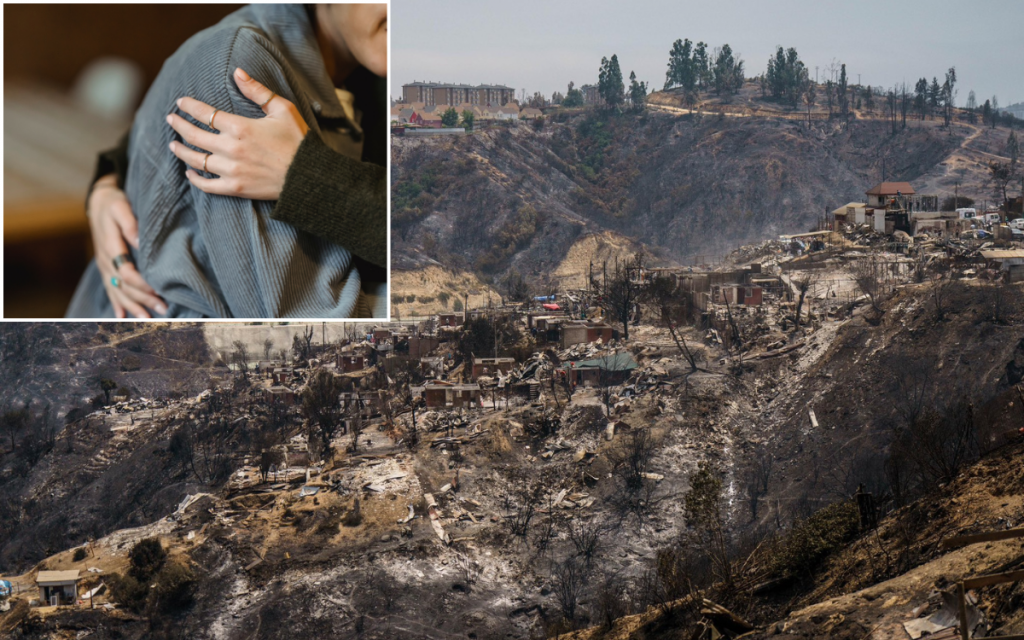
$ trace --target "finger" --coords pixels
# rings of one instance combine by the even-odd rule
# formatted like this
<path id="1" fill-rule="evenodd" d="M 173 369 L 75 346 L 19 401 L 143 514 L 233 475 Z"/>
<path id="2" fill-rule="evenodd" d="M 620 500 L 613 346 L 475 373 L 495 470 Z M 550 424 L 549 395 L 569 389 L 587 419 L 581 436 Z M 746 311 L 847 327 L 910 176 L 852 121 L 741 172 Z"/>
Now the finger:
<path id="1" fill-rule="evenodd" d="M 106 273 L 113 268 L 112 259 L 117 256 L 128 253 L 128 247 L 125 243 L 119 225 L 110 218 L 106 218 L 104 223 L 101 228 L 101 232 L 103 236 L 96 244 L 102 245 L 104 255 L 97 255 L 97 261 L 103 260 L 100 271 Z"/>
<path id="2" fill-rule="evenodd" d="M 185 142 L 195 147 L 212 152 L 221 151 L 218 141 L 219 135 L 205 131 L 192 124 L 177 114 L 169 114 L 166 119 L 167 123 L 180 135 Z"/>
<path id="3" fill-rule="evenodd" d="M 213 164 L 219 162 L 220 156 L 216 154 L 209 154 L 193 150 L 181 143 L 173 141 L 168 145 L 172 153 L 192 168 L 197 170 L 203 170 L 204 164 L 206 172 L 216 173 L 212 167 Z"/>
<path id="4" fill-rule="evenodd" d="M 154 295 L 143 290 L 138 289 L 124 281 L 120 289 L 123 296 L 135 303 L 141 305 L 162 315 L 166 315 L 167 311 L 167 307 L 161 299 Z"/>
<path id="5" fill-rule="evenodd" d="M 232 196 L 239 195 L 234 187 L 235 181 L 222 178 L 218 179 L 213 179 L 202 177 L 195 171 L 190 169 L 186 171 L 186 177 L 194 186 L 207 193 L 211 194 Z"/>
<path id="6" fill-rule="evenodd" d="M 241 68 L 236 68 L 234 75 L 237 85 L 244 96 L 258 105 L 266 105 L 261 108 L 268 116 L 284 107 L 291 104 L 288 100 L 280 96 L 274 97 L 274 100 L 270 100 L 275 94 L 268 88 L 256 80 L 252 78 Z"/>
<path id="7" fill-rule="evenodd" d="M 123 281 L 120 287 L 115 287 L 111 286 L 108 290 L 126 312 L 136 318 L 149 318 L 150 316 L 143 306 L 126 296 L 123 287 L 124 287 Z"/>
<path id="8" fill-rule="evenodd" d="M 110 301 L 116 318 L 121 319 L 125 318 L 125 312 L 123 308 L 113 290 L 113 287 L 105 281 L 104 284 L 104 288 Z"/>
<path id="9" fill-rule="evenodd" d="M 215 111 L 214 107 L 195 99 L 188 97 L 184 97 L 176 100 L 177 107 L 182 111 L 193 117 L 197 121 L 208 125 L 211 114 Z"/>
<path id="10" fill-rule="evenodd" d="M 135 288 L 146 293 L 155 295 L 155 291 L 145 280 L 138 271 L 134 264 L 127 262 L 121 265 L 116 274 L 121 280 Z"/>
<path id="11" fill-rule="evenodd" d="M 126 199 L 120 199 L 111 204 L 111 216 L 113 220 L 118 227 L 123 238 L 136 249 L 139 249 L 138 226 L 137 221 L 132 212 L 130 205 Z"/>
<path id="12" fill-rule="evenodd" d="M 234 126 L 240 119 L 239 117 L 221 110 L 189 97 L 178 98 L 176 102 L 179 109 L 191 116 L 198 122 L 202 123 L 215 130 L 231 133 L 236 133 Z M 211 126 L 211 115 L 213 121 Z"/>

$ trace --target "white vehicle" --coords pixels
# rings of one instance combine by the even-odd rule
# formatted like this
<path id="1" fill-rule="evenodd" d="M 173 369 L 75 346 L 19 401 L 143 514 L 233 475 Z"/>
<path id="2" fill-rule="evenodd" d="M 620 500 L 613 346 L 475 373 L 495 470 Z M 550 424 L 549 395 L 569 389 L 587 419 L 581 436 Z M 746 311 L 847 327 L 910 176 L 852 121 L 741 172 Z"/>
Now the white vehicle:
<path id="1" fill-rule="evenodd" d="M 998 224 L 1000 220 L 1000 213 L 986 213 L 984 217 L 984 221 L 986 225 Z"/>
<path id="2" fill-rule="evenodd" d="M 966 219 L 973 218 L 977 217 L 977 212 L 975 208 L 960 208 L 955 210 L 959 215 L 959 219 Z"/>
<path id="3" fill-rule="evenodd" d="M 1024 230 L 1024 216 L 1010 221 L 1008 224 L 1011 228 L 1015 229 Z"/>

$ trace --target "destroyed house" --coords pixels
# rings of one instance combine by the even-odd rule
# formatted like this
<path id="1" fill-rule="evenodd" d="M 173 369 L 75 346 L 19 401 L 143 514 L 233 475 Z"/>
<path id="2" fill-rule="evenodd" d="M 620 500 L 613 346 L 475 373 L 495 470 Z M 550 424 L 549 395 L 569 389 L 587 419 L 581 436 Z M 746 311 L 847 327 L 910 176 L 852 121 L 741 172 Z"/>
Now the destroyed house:
<path id="1" fill-rule="evenodd" d="M 858 216 L 861 224 L 865 219 L 867 204 L 862 202 L 851 202 L 832 211 L 833 220 L 834 222 L 833 229 L 837 231 L 845 224 L 853 224 L 858 222 Z"/>
<path id="2" fill-rule="evenodd" d="M 36 578 L 36 583 L 39 589 L 40 601 L 46 605 L 52 606 L 71 605 L 76 603 L 78 595 L 78 585 L 81 573 L 77 570 L 66 570 L 64 571 L 39 571 Z"/>
<path id="3" fill-rule="evenodd" d="M 463 314 L 449 313 L 451 314 L 439 314 L 437 317 L 437 327 L 456 327 L 464 325 L 464 318 Z"/>
<path id="4" fill-rule="evenodd" d="M 256 367 L 258 374 L 270 376 L 275 368 L 281 367 L 283 363 L 279 361 L 267 360 L 259 361 Z"/>
<path id="5" fill-rule="evenodd" d="M 497 372 L 507 373 L 515 366 L 515 362 L 514 358 L 507 357 L 497 358 L 484 358 L 473 356 L 472 377 L 474 380 L 482 376 L 495 376 Z"/>
<path id="6" fill-rule="evenodd" d="M 408 353 L 410 358 L 416 359 L 424 357 L 428 355 L 436 349 L 440 345 L 440 340 L 435 336 L 426 336 L 420 335 L 418 336 L 410 336 L 408 340 Z"/>
<path id="7" fill-rule="evenodd" d="M 414 395 L 420 392 L 428 408 L 444 408 L 477 407 L 481 406 L 481 390 L 479 384 L 459 384 L 437 380 L 427 381 L 423 387 L 411 388 Z"/>
<path id="8" fill-rule="evenodd" d="M 342 372 L 345 373 L 363 370 L 366 366 L 366 357 L 360 354 L 347 354 L 339 357 L 338 365 Z"/>
<path id="9" fill-rule="evenodd" d="M 439 378 L 443 375 L 444 369 L 444 358 L 439 356 L 420 357 L 420 371 L 422 375 L 434 378 Z"/>
<path id="10" fill-rule="evenodd" d="M 535 315 L 531 314 L 527 316 L 527 328 L 534 329 L 539 332 L 545 332 L 550 328 L 557 327 L 557 325 L 569 319 L 565 314 L 552 314 L 548 313 L 543 315 Z"/>
<path id="11" fill-rule="evenodd" d="M 606 344 L 613 339 L 615 332 L 611 326 L 604 324 L 566 324 L 560 325 L 560 344 L 561 348 L 565 349 L 577 344 L 586 343 L 592 343 L 600 340 Z"/>
<path id="12" fill-rule="evenodd" d="M 908 182 L 881 182 L 870 189 L 866 192 L 868 202 L 867 203 L 868 207 L 877 208 L 885 208 L 892 199 L 905 196 L 913 196 L 916 192 Z"/>
<path id="13" fill-rule="evenodd" d="M 341 408 L 348 414 L 352 408 L 357 409 L 361 418 L 368 419 L 375 417 L 378 413 L 379 396 L 377 392 L 367 391 L 361 392 L 342 392 L 339 397 Z"/>
<path id="14" fill-rule="evenodd" d="M 282 386 L 273 386 L 264 390 L 264 399 L 269 402 L 280 402 L 287 406 L 294 406 L 296 399 L 296 394 L 292 389 Z"/>
<path id="15" fill-rule="evenodd" d="M 272 373 L 272 378 L 275 385 L 285 385 L 293 381 L 294 377 L 294 370 L 290 367 L 280 367 L 274 369 Z"/>
<path id="16" fill-rule="evenodd" d="M 567 363 L 562 368 L 569 382 L 574 385 L 600 386 L 621 384 L 627 379 L 632 371 L 638 367 L 637 363 L 629 353 L 618 353 L 594 359 Z"/>
<path id="17" fill-rule="evenodd" d="M 734 285 L 721 285 L 715 295 L 715 300 L 720 304 L 728 303 L 729 305 L 742 306 L 761 306 L 763 298 L 762 288 L 759 286 L 752 286 L 736 284 Z"/>

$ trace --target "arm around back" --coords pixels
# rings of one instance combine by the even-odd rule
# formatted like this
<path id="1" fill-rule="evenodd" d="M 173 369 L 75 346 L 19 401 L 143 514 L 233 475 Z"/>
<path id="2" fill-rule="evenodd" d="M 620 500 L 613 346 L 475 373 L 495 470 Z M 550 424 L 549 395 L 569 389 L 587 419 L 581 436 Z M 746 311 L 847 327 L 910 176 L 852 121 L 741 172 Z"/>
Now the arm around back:
<path id="1" fill-rule="evenodd" d="M 371 163 L 354 160 L 331 149 L 311 131 L 302 142 L 288 171 L 280 197 L 271 214 L 274 219 L 291 224 L 307 232 L 345 247 L 354 255 L 376 266 L 387 268 L 387 238 L 386 171 L 384 167 Z"/>

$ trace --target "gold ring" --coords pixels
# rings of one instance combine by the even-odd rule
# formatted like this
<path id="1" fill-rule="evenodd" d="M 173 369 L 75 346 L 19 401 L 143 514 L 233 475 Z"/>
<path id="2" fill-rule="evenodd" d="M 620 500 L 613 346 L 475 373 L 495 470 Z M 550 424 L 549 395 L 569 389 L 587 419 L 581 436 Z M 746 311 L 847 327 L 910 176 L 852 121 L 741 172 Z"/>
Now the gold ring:
<path id="1" fill-rule="evenodd" d="M 209 158 L 212 154 L 206 154 L 205 159 L 204 157 L 203 171 L 207 173 L 207 162 Z"/>
<path id="2" fill-rule="evenodd" d="M 209 119 L 208 126 L 212 129 L 214 128 L 213 124 L 216 113 L 220 110 L 215 108 L 211 115 Z"/>
<path id="3" fill-rule="evenodd" d="M 275 96 L 276 98 L 276 93 L 272 92 L 272 94 L 270 98 L 262 104 L 260 105 L 261 109 L 267 105 Z"/>

